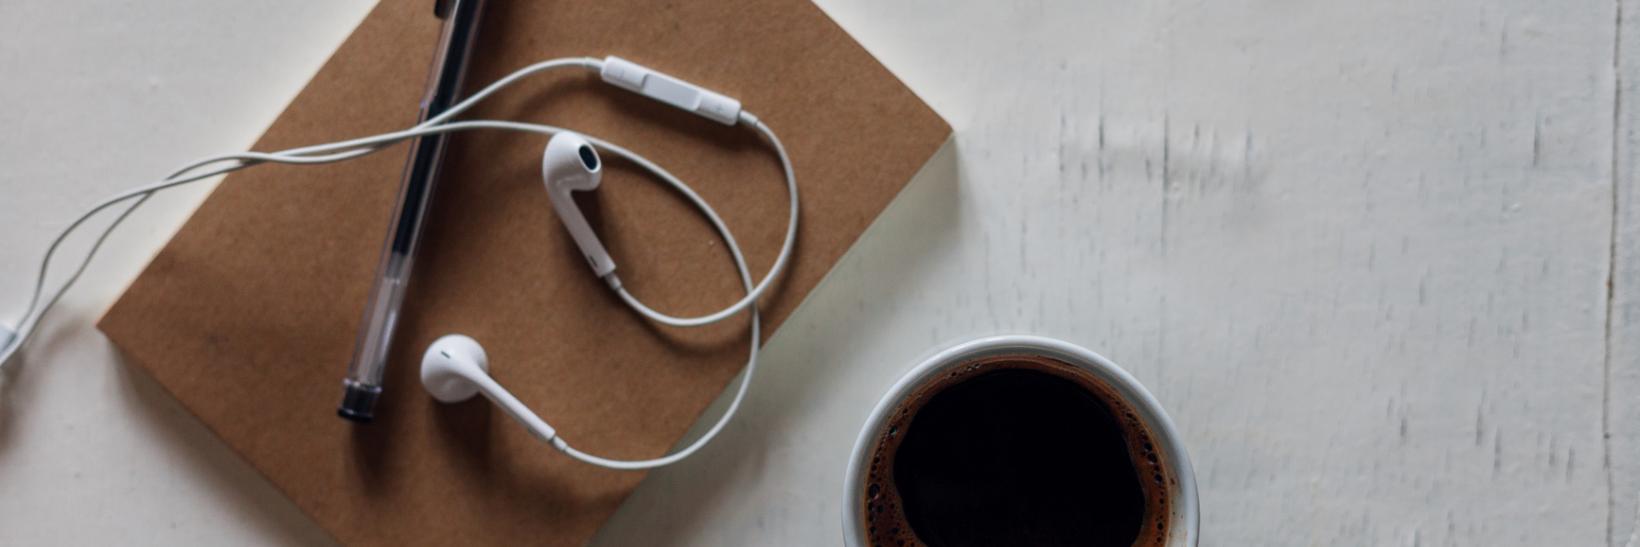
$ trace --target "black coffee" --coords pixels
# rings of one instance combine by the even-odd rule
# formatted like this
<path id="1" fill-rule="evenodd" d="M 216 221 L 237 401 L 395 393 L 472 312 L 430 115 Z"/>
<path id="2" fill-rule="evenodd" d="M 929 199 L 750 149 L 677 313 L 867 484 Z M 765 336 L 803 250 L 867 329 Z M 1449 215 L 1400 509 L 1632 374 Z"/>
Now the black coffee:
<path id="1" fill-rule="evenodd" d="M 864 510 L 875 545 L 902 545 L 915 542 L 933 546 L 1002 545 L 1129 545 L 1159 543 L 1165 536 L 1165 522 L 1157 512 L 1164 480 L 1149 438 L 1131 412 L 1114 404 L 1085 378 L 1067 372 L 1070 366 L 1050 360 L 1010 359 L 973 364 L 930 387 L 904 407 L 904 419 L 891 421 L 875 454 Z"/>

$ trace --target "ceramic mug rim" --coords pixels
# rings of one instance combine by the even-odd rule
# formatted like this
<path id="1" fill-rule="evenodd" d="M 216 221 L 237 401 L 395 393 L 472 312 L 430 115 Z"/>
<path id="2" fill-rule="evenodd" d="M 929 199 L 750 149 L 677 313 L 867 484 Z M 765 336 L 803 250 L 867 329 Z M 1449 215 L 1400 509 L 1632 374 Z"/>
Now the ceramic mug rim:
<path id="1" fill-rule="evenodd" d="M 993 355 L 1028 354 L 1051 357 L 1086 370 L 1124 397 L 1155 437 L 1158 448 L 1172 464 L 1170 470 L 1177 477 L 1175 491 L 1169 493 L 1170 520 L 1174 527 L 1169 535 L 1168 546 L 1196 546 L 1198 538 L 1199 516 L 1198 498 L 1192 465 L 1176 429 L 1160 403 L 1133 377 L 1110 360 L 1090 350 L 1061 340 L 1033 335 L 1000 335 L 980 338 L 960 343 L 939 351 L 921 361 L 900 377 L 878 401 L 860 430 L 852 449 L 845 478 L 842 515 L 845 544 L 854 547 L 864 547 L 869 543 L 855 503 L 862 495 L 864 465 L 887 417 L 913 390 L 943 373 L 947 367 Z"/>

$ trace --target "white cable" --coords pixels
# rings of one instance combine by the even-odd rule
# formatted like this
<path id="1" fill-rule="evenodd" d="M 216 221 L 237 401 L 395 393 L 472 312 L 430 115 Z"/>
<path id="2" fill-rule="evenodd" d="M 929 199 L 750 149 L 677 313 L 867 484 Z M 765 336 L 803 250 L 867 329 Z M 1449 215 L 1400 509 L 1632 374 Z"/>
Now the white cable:
<path id="1" fill-rule="evenodd" d="M 308 164 L 347 159 L 354 154 L 340 154 L 324 159 L 294 157 L 278 154 L 245 154 L 222 156 L 197 162 L 177 172 L 184 173 L 204 165 L 232 159 L 243 159 L 245 163 L 186 177 L 176 177 L 116 195 L 93 208 L 70 225 L 51 246 L 42 265 L 42 284 L 47 265 L 61 242 L 72 230 L 97 213 L 120 202 L 140 196 L 137 202 L 127 208 L 105 229 L 76 272 L 55 294 L 47 305 L 30 316 L 36 321 L 24 324 L 31 330 L 38 320 L 76 280 L 103 241 L 115 226 L 157 191 L 239 169 L 261 162 Z M 577 450 L 559 437 L 553 438 L 552 445 L 568 455 L 589 464 L 624 470 L 645 469 L 667 465 L 684 459 L 710 442 L 732 419 L 743 401 L 755 372 L 760 344 L 760 315 L 753 305 L 750 309 L 752 316 L 750 347 L 746 368 L 729 407 L 712 427 L 689 446 L 662 458 L 632 461 L 603 458 Z M 593 137 L 586 138 L 603 151 L 633 162 L 668 184 L 684 196 L 707 217 L 726 243 L 748 294 L 753 290 L 749 269 L 737 242 L 720 216 L 690 187 L 664 168 L 621 146 Z M 553 126 L 508 121 L 474 120 L 447 123 L 405 132 L 401 138 L 478 129 L 508 130 L 550 135 L 564 130 Z M 29 331 L 19 330 L 14 348 L 20 347 L 21 339 L 28 336 Z"/>
<path id="2" fill-rule="evenodd" d="M 293 163 L 307 163 L 299 160 L 258 153 L 242 153 L 205 159 L 186 166 L 160 182 L 122 193 L 106 200 L 84 213 L 57 235 L 42 258 L 36 283 L 24 313 L 10 344 L 0 348 L 0 368 L 4 367 L 30 338 L 45 315 L 77 281 L 108 236 L 131 214 L 151 197 L 157 191 L 239 170 L 263 161 L 287 161 Z M 66 238 L 82 224 L 103 210 L 135 197 L 135 202 L 119 213 L 97 238 L 72 275 L 58 287 L 44 305 L 40 305 L 46 279 L 52 259 Z M 183 174 L 207 165 L 230 160 L 240 160 L 239 164 L 184 177 Z M 335 154 L 329 161 L 339 161 L 364 154 L 362 153 Z"/>
<path id="3" fill-rule="evenodd" d="M 77 281 L 108 235 L 155 192 L 239 170 L 264 162 L 315 164 L 346 160 L 372 153 L 388 145 L 422 135 L 445 132 L 428 130 L 465 111 L 498 91 L 536 73 L 559 68 L 580 67 L 595 71 L 602 67 L 602 60 L 581 57 L 548 60 L 519 69 L 459 102 L 440 114 L 408 130 L 337 142 L 291 149 L 274 153 L 249 152 L 212 157 L 191 163 L 161 181 L 120 194 L 103 201 L 79 217 L 57 235 L 42 258 L 36 283 L 26 308 L 9 343 L 0 340 L 0 370 L 4 367 L 31 337 L 44 316 Z M 121 212 L 104 230 L 82 260 L 75 273 L 57 288 L 43 307 L 40 303 L 51 262 L 63 241 L 85 222 L 107 208 L 134 198 L 138 200 Z M 191 176 L 184 175 L 203 166 L 238 159 L 238 164 Z M 329 155 L 313 155 L 330 151 Z"/>
<path id="4" fill-rule="evenodd" d="M 567 455 L 589 464 L 619 470 L 639 470 L 656 468 L 681 461 L 705 446 L 733 419 L 742 403 L 755 374 L 760 346 L 760 315 L 754 304 L 736 304 L 737 310 L 749 310 L 752 316 L 748 359 L 738 387 L 727 409 L 710 428 L 687 447 L 659 458 L 643 460 L 624 460 L 604 458 L 583 452 L 569 445 L 562 437 L 554 436 L 550 441 L 553 446 Z M 756 294 L 752 284 L 750 269 L 732 233 L 714 209 L 689 186 L 664 168 L 628 149 L 601 139 L 583 135 L 595 147 L 633 163 L 669 185 L 683 196 L 705 216 L 724 240 L 734 261 L 748 295 Z M 475 120 L 445 123 L 429 130 L 442 132 L 481 129 L 495 129 L 537 133 L 548 135 L 565 130 L 552 126 L 510 121 Z M 629 294 L 617 287 L 624 300 L 641 312 L 655 313 Z M 788 181 L 794 181 L 783 149 L 775 139 L 774 144 L 788 170 Z M 781 258 L 777 260 L 777 268 L 789 253 L 792 239 L 789 235 Z M 788 235 L 795 232 L 795 225 L 788 227 Z M 780 270 L 771 269 L 771 277 Z M 798 204 L 794 202 L 792 206 L 794 213 Z M 767 134 L 773 140 L 773 134 L 770 130 Z M 742 302 L 756 302 L 753 298 Z M 762 282 L 766 286 L 770 277 Z"/>
<path id="5" fill-rule="evenodd" d="M 551 444 L 567 455 L 590 464 L 618 470 L 635 470 L 650 469 L 671 464 L 686 458 L 708 444 L 734 417 L 742 403 L 755 374 L 760 346 L 760 315 L 755 305 L 738 305 L 740 310 L 749 310 L 752 318 L 748 360 L 738 387 L 728 407 L 711 428 L 686 447 L 663 457 L 644 460 L 622 460 L 599 457 L 577 450 L 560 437 L 552 437 Z M 582 135 L 597 148 L 632 162 L 669 185 L 682 195 L 706 217 L 725 242 L 735 263 L 748 294 L 755 294 L 750 269 L 732 233 L 714 209 L 690 187 L 664 168 L 621 146 L 593 137 Z M 445 130 L 498 129 L 549 134 L 564 130 L 555 127 L 511 121 L 476 120 L 446 123 L 438 127 Z M 642 312 L 650 310 L 624 291 L 620 291 L 624 299 Z M 775 141 L 777 150 L 784 157 L 784 149 Z M 790 240 L 788 236 L 787 249 L 783 253 L 789 252 Z M 779 270 L 771 270 L 771 277 Z"/>
<path id="6" fill-rule="evenodd" d="M 760 314 L 754 304 L 749 307 L 751 317 L 751 335 L 748 359 L 737 390 L 728 407 L 719 418 L 707 431 L 686 447 L 663 457 L 644 460 L 621 460 L 604 458 L 585 453 L 572 447 L 560 437 L 555 436 L 550 441 L 552 445 L 567 455 L 590 464 L 617 470 L 639 470 L 656 468 L 678 462 L 688 457 L 706 445 L 730 422 L 742 403 L 755 374 L 760 346 Z M 674 188 L 690 197 L 691 202 L 707 217 L 724 240 L 734 261 L 744 287 L 750 295 L 753 291 L 751 273 L 742 253 L 732 234 L 714 210 L 687 187 L 668 174 L 662 178 L 673 184 Z"/>
<path id="7" fill-rule="evenodd" d="M 681 327 L 693 327 L 714 323 L 736 314 L 756 302 L 779 276 L 788 262 L 794 246 L 799 212 L 799 200 L 794 171 L 784 146 L 772 130 L 754 116 L 747 113 L 742 115 L 742 123 L 755 129 L 767 139 L 780 158 L 789 196 L 789 218 L 783 244 L 769 272 L 744 298 L 732 305 L 717 312 L 697 317 L 679 318 L 656 311 L 645 305 L 630 293 L 613 272 L 607 277 L 608 283 L 626 303 L 636 311 L 650 319 L 664 324 Z M 684 192 L 692 201 L 703 203 L 699 197 L 691 192 Z M 648 160 L 640 160 L 640 164 L 652 170 L 658 166 L 646 165 Z"/>
<path id="8" fill-rule="evenodd" d="M 53 240 L 42 260 L 33 294 L 10 344 L 0 350 L 0 368 L 28 341 L 45 315 L 77 281 L 112 231 L 157 192 L 264 163 L 319 164 L 348 160 L 373 153 L 393 143 L 421 136 L 479 129 L 507 130 L 551 135 L 565 130 L 554 126 L 497 120 L 447 121 L 454 116 L 501 89 L 529 75 L 554 68 L 577 66 L 597 70 L 602 62 L 591 58 L 570 58 L 536 63 L 510 74 L 451 107 L 448 111 L 410 129 L 331 143 L 295 148 L 273 153 L 249 152 L 211 157 L 191 163 L 163 180 L 109 197 L 76 219 Z M 633 163 L 670 185 L 706 216 L 727 245 L 748 295 L 729 307 L 709 315 L 681 319 L 652 310 L 627 291 L 613 274 L 606 281 L 632 309 L 653 320 L 673 326 L 697 326 L 717 322 L 745 310 L 751 313 L 750 343 L 748 360 L 740 382 L 727 410 L 711 428 L 687 447 L 664 457 L 645 460 L 618 460 L 594 456 L 575 449 L 560 437 L 552 437 L 551 444 L 567 455 L 590 464 L 621 470 L 649 469 L 674 463 L 690 456 L 712 440 L 737 413 L 755 373 L 760 345 L 760 316 L 755 303 L 785 268 L 794 245 L 799 203 L 794 173 L 786 150 L 772 130 L 750 113 L 742 113 L 739 120 L 764 136 L 779 155 L 790 198 L 790 211 L 785 240 L 770 272 L 754 286 L 743 253 L 722 218 L 697 193 L 670 172 L 634 152 L 601 139 L 586 137 L 594 146 Z M 135 198 L 100 234 L 73 273 L 41 306 L 40 301 L 51 262 L 62 242 L 80 226 L 107 208 Z M 229 161 L 238 163 L 189 175 L 205 166 Z"/>

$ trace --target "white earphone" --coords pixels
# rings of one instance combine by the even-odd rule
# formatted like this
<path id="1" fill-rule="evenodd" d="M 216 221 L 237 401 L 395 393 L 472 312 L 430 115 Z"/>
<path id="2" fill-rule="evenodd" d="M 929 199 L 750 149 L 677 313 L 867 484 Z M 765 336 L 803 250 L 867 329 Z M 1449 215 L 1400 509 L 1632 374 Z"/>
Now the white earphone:
<path id="1" fill-rule="evenodd" d="M 600 184 L 602 172 L 600 159 L 591 145 L 584 138 L 572 133 L 561 133 L 550 139 L 543 156 L 542 165 L 543 182 L 555 212 L 570 234 L 595 274 L 601 277 L 614 271 L 615 264 L 572 198 L 571 192 L 596 190 Z"/>
<path id="2" fill-rule="evenodd" d="M 458 403 L 481 393 L 501 408 L 538 438 L 549 442 L 557 436 L 555 430 L 531 411 L 489 376 L 487 355 L 477 341 L 464 335 L 452 334 L 440 338 L 426 350 L 422 358 L 420 374 L 423 386 L 434 398 L 443 403 Z"/>
<path id="3" fill-rule="evenodd" d="M 42 260 L 32 297 L 14 333 L 0 326 L 0 369 L 15 356 L 36 331 L 43 317 L 78 279 L 108 234 L 158 191 L 266 163 L 319 164 L 355 159 L 416 136 L 474 130 L 503 130 L 551 136 L 542 157 L 542 176 L 552 206 L 592 269 L 634 311 L 651 320 L 678 328 L 712 324 L 744 311 L 752 315 L 747 366 L 728 409 L 710 429 L 685 448 L 664 457 L 646 460 L 613 460 L 590 455 L 571 447 L 549 426 L 488 375 L 488 360 L 481 346 L 471 338 L 456 334 L 444 336 L 431 345 L 422 357 L 421 382 L 434 399 L 450 404 L 482 393 L 536 436 L 569 456 L 591 464 L 616 469 L 647 469 L 681 461 L 709 442 L 737 412 L 756 369 L 760 336 L 760 320 L 755 302 L 783 272 L 793 250 L 798 216 L 798 193 L 790 157 L 772 130 L 757 117 L 742 109 L 738 101 L 614 56 L 600 59 L 582 57 L 550 60 L 530 65 L 496 81 L 433 118 L 409 129 L 349 140 L 272 152 L 247 152 L 211 157 L 189 164 L 163 180 L 113 196 L 87 211 L 56 236 Z M 789 195 L 789 216 L 784 242 L 769 272 L 755 286 L 742 252 L 721 218 L 695 191 L 659 165 L 618 145 L 548 125 L 496 120 L 452 121 L 455 117 L 496 92 L 531 75 L 553 69 L 576 67 L 596 71 L 604 81 L 726 125 L 745 125 L 767 140 L 779 158 Z M 729 250 L 747 295 L 718 312 L 696 317 L 674 317 L 646 307 L 622 285 L 609 254 L 573 200 L 572 192 L 596 190 L 603 170 L 599 150 L 626 159 L 672 187 L 706 216 Z M 45 282 L 53 259 L 64 240 L 91 217 L 125 203 L 96 240 L 74 271 L 47 297 Z M 227 166 L 203 169 L 227 161 Z"/>
<path id="4" fill-rule="evenodd" d="M 729 407 L 715 425 L 688 447 L 663 458 L 633 461 L 606 459 L 578 451 L 557 435 L 556 430 L 527 407 L 488 374 L 488 357 L 477 341 L 464 335 L 450 334 L 435 341 L 423 354 L 420 373 L 423 386 L 436 400 L 446 403 L 461 402 L 481 393 L 536 437 L 570 456 L 590 464 L 625 470 L 653 468 L 680 461 L 708 443 L 734 415 L 744 397 L 752 374 L 755 370 L 759 333 L 759 319 L 754 305 L 751 350 L 746 373 Z M 573 201 L 570 192 L 595 190 L 601 182 L 601 160 L 589 141 L 576 133 L 562 132 L 551 138 L 543 154 L 542 166 L 543 182 L 556 212 L 596 274 L 611 280 L 610 285 L 636 304 L 613 276 L 615 266 L 601 242 Z M 737 244 L 712 209 L 699 201 L 701 209 L 719 230 L 730 248 L 748 293 L 753 291 L 749 273 Z"/>

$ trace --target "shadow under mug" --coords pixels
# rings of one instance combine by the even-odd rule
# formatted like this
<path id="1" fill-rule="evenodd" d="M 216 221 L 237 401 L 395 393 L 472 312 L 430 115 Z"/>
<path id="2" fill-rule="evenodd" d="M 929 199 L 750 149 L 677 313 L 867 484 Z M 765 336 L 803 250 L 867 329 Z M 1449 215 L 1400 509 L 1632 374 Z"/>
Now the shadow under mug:
<path id="1" fill-rule="evenodd" d="M 884 435 L 884 427 L 895 419 L 893 414 L 923 387 L 936 383 L 945 376 L 968 364 L 994 357 L 1017 356 L 1047 358 L 1073 367 L 1101 385 L 1115 401 L 1133 412 L 1152 441 L 1164 467 L 1171 478 L 1165 486 L 1167 532 L 1164 545 L 1171 547 L 1194 547 L 1198 542 L 1199 510 L 1193 470 L 1183 443 L 1166 413 L 1152 395 L 1130 375 L 1109 360 L 1087 349 L 1056 339 L 1025 335 L 1003 335 L 983 338 L 962 343 L 941 351 L 922 361 L 897 381 L 879 401 L 863 426 L 852 451 L 844 483 L 843 520 L 845 544 L 852 547 L 867 547 L 870 543 L 864 496 L 872 460 Z"/>

